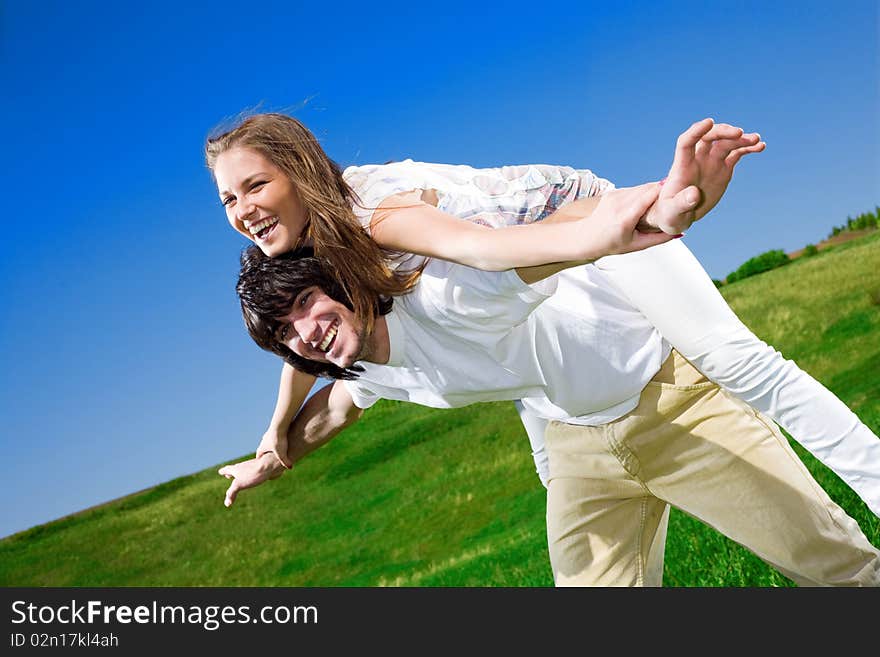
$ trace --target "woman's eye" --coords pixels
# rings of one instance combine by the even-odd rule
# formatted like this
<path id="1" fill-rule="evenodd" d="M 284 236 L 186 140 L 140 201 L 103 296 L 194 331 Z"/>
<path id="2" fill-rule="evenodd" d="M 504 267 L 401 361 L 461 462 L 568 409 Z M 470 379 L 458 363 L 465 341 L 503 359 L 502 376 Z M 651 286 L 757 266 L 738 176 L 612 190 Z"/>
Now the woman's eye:
<path id="1" fill-rule="evenodd" d="M 303 307 L 306 305 L 307 301 L 311 294 L 311 292 L 307 292 L 302 295 L 301 296 L 299 300 L 299 306 Z"/>
<path id="2" fill-rule="evenodd" d="M 231 204 L 231 203 L 234 199 L 234 197 L 228 197 L 221 200 L 221 204 L 225 207 Z"/>
<path id="3" fill-rule="evenodd" d="M 258 181 L 253 184 L 249 190 L 254 191 L 262 187 L 266 184 L 267 181 Z"/>
<path id="4" fill-rule="evenodd" d="M 278 335 L 278 339 L 281 343 L 286 342 L 289 330 L 289 325 L 284 325 L 279 330 Z"/>

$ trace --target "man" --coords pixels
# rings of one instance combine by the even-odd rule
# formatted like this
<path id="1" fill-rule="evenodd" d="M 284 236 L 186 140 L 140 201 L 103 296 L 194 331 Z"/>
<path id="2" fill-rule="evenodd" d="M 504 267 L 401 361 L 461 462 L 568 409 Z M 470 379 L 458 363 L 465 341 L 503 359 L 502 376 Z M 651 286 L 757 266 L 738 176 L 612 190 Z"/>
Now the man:
<path id="1" fill-rule="evenodd" d="M 294 462 L 359 418 L 362 410 L 381 398 L 406 400 L 437 408 L 517 398 L 536 415 L 552 420 L 546 439 L 549 454 L 548 537 L 556 585 L 659 585 L 658 569 L 651 567 L 652 548 L 668 502 L 712 525 L 801 583 L 835 585 L 880 585 L 880 559 L 855 522 L 825 495 L 772 423 L 710 381 L 672 348 L 674 343 L 627 296 L 650 292 L 654 277 L 645 278 L 644 263 L 650 263 L 670 281 L 697 293 L 667 296 L 686 313 L 696 305 L 697 318 L 679 317 L 684 324 L 707 321 L 714 331 L 698 331 L 695 341 L 676 337 L 688 355 L 755 404 L 773 407 L 780 385 L 809 387 L 841 420 L 847 439 L 835 441 L 828 454 L 822 445 L 805 445 L 843 475 L 873 506 L 876 502 L 876 438 L 863 424 L 853 429 L 845 408 L 829 392 L 785 360 L 781 371 L 771 359 L 760 366 L 771 373 L 765 381 L 751 381 L 749 372 L 729 378 L 722 365 L 691 350 L 709 345 L 708 353 L 727 355 L 728 343 L 711 344 L 710 333 L 716 333 L 735 346 L 743 329 L 730 311 L 713 307 L 715 288 L 679 242 L 550 276 L 573 263 L 502 272 L 482 272 L 439 260 L 429 262 L 415 291 L 393 300 L 379 300 L 381 318 L 367 335 L 338 287 L 316 258 L 291 256 L 268 260 L 253 249 L 244 255 L 239 290 L 249 330 L 259 345 L 285 357 L 294 367 L 340 380 L 317 393 L 302 410 L 292 429 L 289 456 Z M 226 499 L 229 506 L 239 490 L 281 474 L 272 454 L 221 469 L 220 473 L 233 479 Z M 643 188 L 616 191 L 607 203 L 619 205 L 602 217 L 617 217 L 627 235 L 651 200 Z M 620 245 L 606 244 L 599 252 L 621 253 Z M 642 266 L 633 285 L 631 263 Z M 802 409 L 777 409 L 782 416 Z"/>

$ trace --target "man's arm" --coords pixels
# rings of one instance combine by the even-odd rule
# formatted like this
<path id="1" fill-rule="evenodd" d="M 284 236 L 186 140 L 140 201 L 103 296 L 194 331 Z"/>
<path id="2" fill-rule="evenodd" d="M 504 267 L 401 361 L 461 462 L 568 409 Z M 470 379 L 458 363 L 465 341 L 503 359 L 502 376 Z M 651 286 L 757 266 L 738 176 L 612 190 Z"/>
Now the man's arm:
<path id="1" fill-rule="evenodd" d="M 295 418 L 289 430 L 287 458 L 290 463 L 294 464 L 319 447 L 325 444 L 361 417 L 364 411 L 355 406 L 349 393 L 341 381 L 336 381 L 315 393 L 305 404 Z M 254 487 L 281 475 L 286 469 L 273 452 L 266 452 L 259 457 L 220 468 L 218 473 L 232 480 L 225 497 L 225 506 L 231 506 L 241 490 Z"/>
<path id="2" fill-rule="evenodd" d="M 294 464 L 310 453 L 328 442 L 344 429 L 353 424 L 362 417 L 364 411 L 355 405 L 350 394 L 342 381 L 337 381 L 322 388 L 309 399 L 292 423 L 289 435 L 288 459 Z"/>

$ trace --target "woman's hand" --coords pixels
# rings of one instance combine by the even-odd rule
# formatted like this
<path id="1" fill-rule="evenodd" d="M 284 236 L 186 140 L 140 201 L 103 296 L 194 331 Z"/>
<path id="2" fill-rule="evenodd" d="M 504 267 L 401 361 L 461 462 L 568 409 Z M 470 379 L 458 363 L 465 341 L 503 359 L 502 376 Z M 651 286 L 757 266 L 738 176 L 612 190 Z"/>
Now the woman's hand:
<path id="1" fill-rule="evenodd" d="M 287 469 L 293 468 L 288 453 L 288 427 L 270 427 L 263 435 L 254 456 L 258 459 L 266 454 L 273 454 L 279 463 Z"/>
<path id="2" fill-rule="evenodd" d="M 638 229 L 650 207 L 655 206 L 662 188 L 661 183 L 655 182 L 632 187 L 612 190 L 602 195 L 597 206 L 591 215 L 581 220 L 590 248 L 596 250 L 594 259 L 607 255 L 621 254 L 640 250 L 666 242 L 679 236 L 660 232 L 646 232 Z M 677 204 L 681 205 L 684 201 L 679 200 Z"/>
<path id="3" fill-rule="evenodd" d="M 661 185 L 655 182 L 629 188 L 620 188 L 607 192 L 598 198 L 598 203 L 591 207 L 591 212 L 579 219 L 571 220 L 564 218 L 559 219 L 562 229 L 574 231 L 566 234 L 565 239 L 572 244 L 577 245 L 578 259 L 554 262 L 550 264 L 516 268 L 516 272 L 522 281 L 530 284 L 548 277 L 564 269 L 593 261 L 608 255 L 622 254 L 641 250 L 667 242 L 681 235 L 672 235 L 659 231 L 648 232 L 640 230 L 639 226 L 648 210 L 657 200 Z"/>
<path id="4" fill-rule="evenodd" d="M 240 491 L 257 486 L 271 479 L 279 478 L 285 469 L 272 454 L 267 453 L 261 457 L 222 467 L 217 473 L 233 481 L 226 492 L 224 503 L 225 507 L 231 507 Z"/>
<path id="5" fill-rule="evenodd" d="M 732 178 L 734 167 L 744 155 L 763 151 L 766 146 L 758 133 L 745 134 L 741 128 L 725 124 L 715 124 L 712 119 L 708 118 L 694 124 L 678 138 L 673 163 L 655 205 L 646 215 L 643 230 L 658 229 L 670 234 L 679 234 L 688 229 L 692 223 L 703 217 L 719 202 Z M 681 212 L 682 193 L 687 197 L 691 195 L 698 201 L 691 209 Z"/>

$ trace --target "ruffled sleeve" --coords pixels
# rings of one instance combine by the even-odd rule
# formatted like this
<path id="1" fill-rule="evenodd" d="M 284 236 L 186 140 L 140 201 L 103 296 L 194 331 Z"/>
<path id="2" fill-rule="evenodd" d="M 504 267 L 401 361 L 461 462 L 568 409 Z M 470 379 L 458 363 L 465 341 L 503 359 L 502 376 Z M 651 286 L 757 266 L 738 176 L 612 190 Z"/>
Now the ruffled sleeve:
<path id="1" fill-rule="evenodd" d="M 359 202 L 354 205 L 353 210 L 364 229 L 370 232 L 370 224 L 375 210 L 383 200 L 392 195 L 422 188 L 422 182 L 411 164 L 412 160 L 381 165 L 350 166 L 344 170 L 343 177 L 356 193 Z"/>

